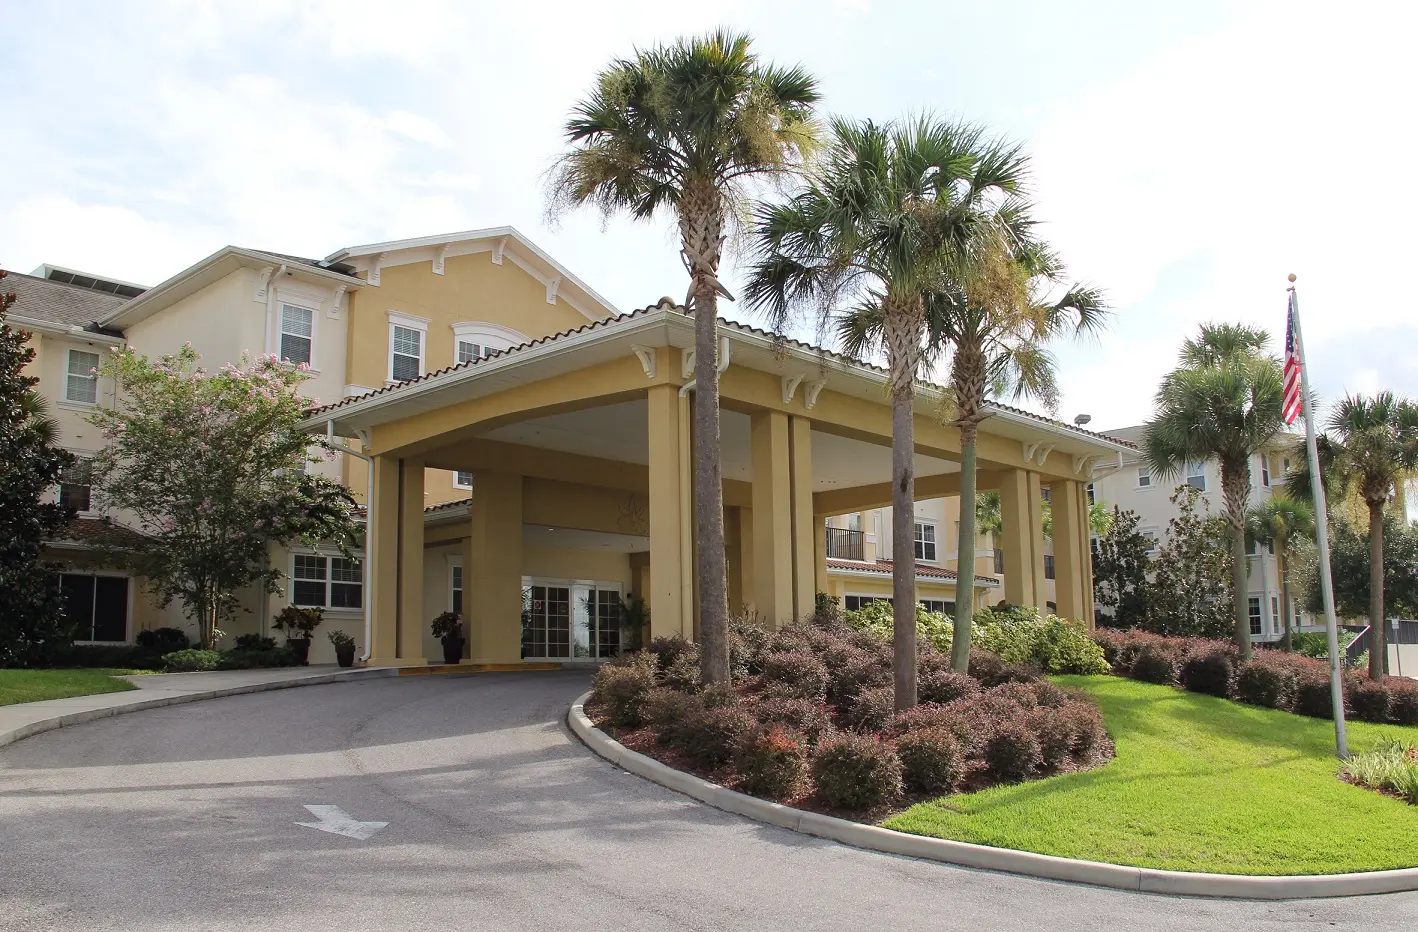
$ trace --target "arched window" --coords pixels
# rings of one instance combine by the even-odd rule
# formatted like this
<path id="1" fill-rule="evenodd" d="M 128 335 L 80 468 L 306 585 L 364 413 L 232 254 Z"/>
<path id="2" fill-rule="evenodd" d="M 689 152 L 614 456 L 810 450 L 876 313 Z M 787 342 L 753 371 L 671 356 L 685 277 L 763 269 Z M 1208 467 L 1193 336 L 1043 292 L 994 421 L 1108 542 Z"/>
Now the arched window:
<path id="1" fill-rule="evenodd" d="M 452 325 L 455 335 L 453 363 L 463 363 L 531 341 L 526 335 L 507 327 L 485 322 L 463 322 Z"/>

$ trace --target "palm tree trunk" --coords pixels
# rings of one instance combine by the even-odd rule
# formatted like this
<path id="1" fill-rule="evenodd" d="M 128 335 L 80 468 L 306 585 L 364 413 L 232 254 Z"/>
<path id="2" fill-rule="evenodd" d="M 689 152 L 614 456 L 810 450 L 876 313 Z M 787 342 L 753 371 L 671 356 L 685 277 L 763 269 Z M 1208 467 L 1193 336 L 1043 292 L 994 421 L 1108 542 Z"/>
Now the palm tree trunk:
<path id="1" fill-rule="evenodd" d="M 1287 652 L 1292 651 L 1293 647 L 1291 605 L 1288 589 L 1288 539 L 1279 549 L 1279 563 L 1282 607 L 1283 631 L 1281 645 L 1281 649 Z"/>
<path id="2" fill-rule="evenodd" d="M 1243 659 L 1250 659 L 1252 649 L 1248 603 L 1248 563 L 1245 544 L 1245 515 L 1250 483 L 1249 465 L 1245 463 L 1229 463 L 1223 460 L 1221 465 L 1223 497 L 1231 534 L 1232 568 L 1231 572 L 1233 613 L 1237 643 Z"/>
<path id="3" fill-rule="evenodd" d="M 922 309 L 918 299 L 912 307 L 887 297 L 884 331 L 890 370 L 892 410 L 893 601 L 894 691 L 896 711 L 903 711 L 917 705 L 916 595 L 914 545 L 914 380 L 919 360 Z"/>
<path id="4" fill-rule="evenodd" d="M 1370 596 L 1369 677 L 1374 680 L 1382 679 L 1388 673 L 1386 634 L 1384 610 L 1384 580 L 1383 503 L 1369 502 L 1370 563 Z"/>
<path id="5" fill-rule="evenodd" d="M 960 512 L 957 551 L 957 568 L 956 599 L 951 659 L 953 671 L 964 673 L 968 671 L 973 619 L 973 583 L 977 533 L 976 522 L 977 475 L 977 426 L 972 420 L 961 425 L 961 471 L 959 505 Z"/>
<path id="6" fill-rule="evenodd" d="M 701 679 L 705 686 L 729 681 L 728 622 L 720 431 L 717 308 L 718 287 L 717 271 L 723 242 L 724 209 L 719 191 L 708 184 L 686 188 L 680 207 L 680 224 L 683 248 L 690 269 L 696 345 L 694 424 L 695 434 L 695 499 L 697 538 L 696 570 L 699 595 L 699 630 Z"/>

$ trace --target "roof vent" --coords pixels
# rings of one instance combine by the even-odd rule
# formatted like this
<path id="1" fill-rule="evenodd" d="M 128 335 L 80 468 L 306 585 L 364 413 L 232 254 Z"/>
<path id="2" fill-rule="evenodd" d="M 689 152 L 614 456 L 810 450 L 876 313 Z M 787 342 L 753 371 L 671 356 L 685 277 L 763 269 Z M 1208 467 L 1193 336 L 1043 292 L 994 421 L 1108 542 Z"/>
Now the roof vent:
<path id="1" fill-rule="evenodd" d="M 48 264 L 44 264 L 32 274 L 37 277 L 86 289 L 131 298 L 138 296 L 146 290 L 143 286 L 117 280 L 104 278 L 94 275 Z"/>

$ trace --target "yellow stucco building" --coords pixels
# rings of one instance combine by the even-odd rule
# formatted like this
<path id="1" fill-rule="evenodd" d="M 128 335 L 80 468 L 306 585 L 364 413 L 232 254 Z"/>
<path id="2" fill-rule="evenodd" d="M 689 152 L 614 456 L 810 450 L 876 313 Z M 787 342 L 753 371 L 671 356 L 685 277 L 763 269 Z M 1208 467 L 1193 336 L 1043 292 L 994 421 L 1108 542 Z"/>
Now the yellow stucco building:
<path id="1" fill-rule="evenodd" d="M 213 367 L 248 352 L 269 352 L 311 366 L 309 431 L 341 439 L 350 453 L 320 467 L 345 482 L 368 511 L 367 566 L 321 548 L 271 552 L 291 580 L 281 595 L 251 595 L 231 634 L 267 630 L 273 614 L 290 602 L 323 606 L 327 625 L 352 633 L 372 664 L 416 665 L 440 658 L 428 622 L 442 610 L 459 610 L 466 620 L 466 660 L 491 663 L 602 658 L 619 650 L 621 597 L 639 595 L 650 607 L 651 634 L 695 634 L 692 390 L 693 319 L 669 300 L 624 315 L 516 230 L 504 227 L 341 249 L 322 261 L 229 247 L 134 297 L 105 296 L 92 320 L 56 323 L 55 344 L 124 342 L 152 357 L 191 342 Z M 736 322 L 720 322 L 723 476 L 731 607 L 779 624 L 810 613 L 818 591 L 850 604 L 890 595 L 892 563 L 866 532 L 853 548 L 851 523 L 890 504 L 890 417 L 883 370 Z M 977 603 L 1007 601 L 1045 606 L 1045 552 L 1038 505 L 1047 488 L 1053 501 L 1052 596 L 1060 614 L 1089 620 L 1093 616 L 1084 484 L 1126 448 L 1115 440 L 1002 406 L 982 425 L 979 487 L 1002 492 L 1005 577 L 983 556 L 965 589 Z M 951 510 L 958 487 L 959 432 L 941 424 L 941 392 L 921 383 L 916 396 L 916 498 Z M 939 611 L 958 598 L 947 520 L 917 541 L 918 597 Z M 173 617 L 136 609 L 108 631 L 114 640 Z M 62 393 L 66 383 L 46 360 L 40 389 Z M 27 282 L 35 294 L 80 286 L 37 277 Z M 317 637 L 314 660 L 328 660 L 329 646 Z M 78 425 L 75 452 L 92 452 Z M 101 385 L 82 404 L 105 404 Z"/>

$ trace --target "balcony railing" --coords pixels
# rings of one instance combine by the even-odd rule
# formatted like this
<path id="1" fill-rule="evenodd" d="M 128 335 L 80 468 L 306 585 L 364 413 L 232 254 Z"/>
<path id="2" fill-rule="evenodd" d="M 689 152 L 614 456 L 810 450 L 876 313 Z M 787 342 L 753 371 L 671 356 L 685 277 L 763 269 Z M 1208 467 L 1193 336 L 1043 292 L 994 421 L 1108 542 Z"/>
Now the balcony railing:
<path id="1" fill-rule="evenodd" d="M 826 527 L 826 555 L 830 558 L 853 560 L 864 560 L 864 535 L 862 531 L 830 527 Z"/>

